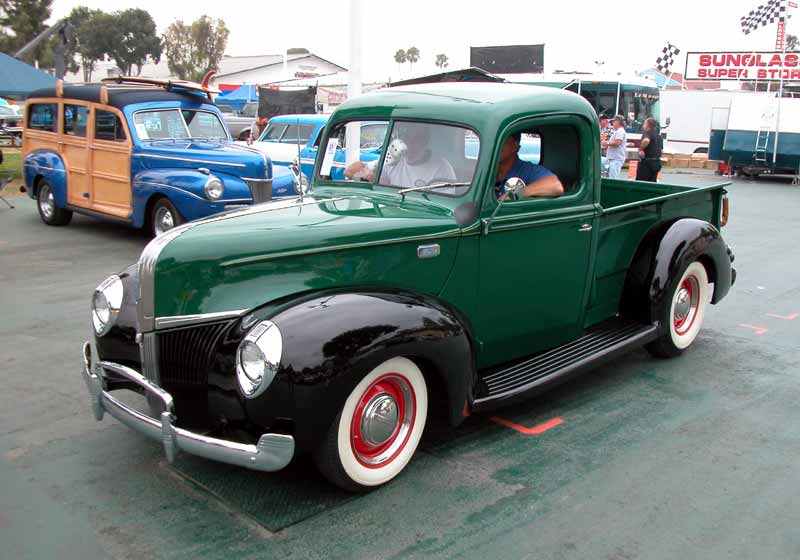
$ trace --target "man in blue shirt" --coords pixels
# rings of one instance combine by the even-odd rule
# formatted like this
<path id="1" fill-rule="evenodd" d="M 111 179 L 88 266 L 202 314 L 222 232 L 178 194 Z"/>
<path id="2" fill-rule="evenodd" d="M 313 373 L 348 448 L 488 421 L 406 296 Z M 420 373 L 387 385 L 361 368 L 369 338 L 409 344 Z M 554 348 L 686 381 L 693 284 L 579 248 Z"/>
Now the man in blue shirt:
<path id="1" fill-rule="evenodd" d="M 520 147 L 521 133 L 513 133 L 506 139 L 500 154 L 500 161 L 496 178 L 495 189 L 498 198 L 504 197 L 505 183 L 508 179 L 515 177 L 520 178 L 527 186 L 520 196 L 521 198 L 538 197 L 554 197 L 562 195 L 564 191 L 562 184 L 556 175 L 543 166 L 534 164 L 520 159 L 518 153 Z"/>

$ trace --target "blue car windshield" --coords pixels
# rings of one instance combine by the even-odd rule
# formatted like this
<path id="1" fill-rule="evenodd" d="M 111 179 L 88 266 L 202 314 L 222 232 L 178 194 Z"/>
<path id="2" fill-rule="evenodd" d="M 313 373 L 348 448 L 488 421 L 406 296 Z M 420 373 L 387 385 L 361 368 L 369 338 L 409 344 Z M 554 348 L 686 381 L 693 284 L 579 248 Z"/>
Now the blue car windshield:
<path id="1" fill-rule="evenodd" d="M 216 114 L 208 111 L 174 108 L 176 109 L 141 111 L 134 114 L 133 121 L 138 136 L 142 141 L 153 140 L 174 140 L 205 139 L 224 140 L 228 139 L 227 131 Z"/>

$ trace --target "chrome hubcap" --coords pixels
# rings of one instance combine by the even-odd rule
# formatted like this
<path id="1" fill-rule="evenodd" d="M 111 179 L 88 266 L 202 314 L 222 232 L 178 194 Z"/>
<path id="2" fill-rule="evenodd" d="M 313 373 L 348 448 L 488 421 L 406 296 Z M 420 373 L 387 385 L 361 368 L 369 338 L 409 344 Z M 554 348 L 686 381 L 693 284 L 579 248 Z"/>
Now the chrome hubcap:
<path id="1" fill-rule="evenodd" d="M 691 308 L 691 295 L 686 288 L 681 288 L 676 297 L 675 314 L 675 321 L 683 321 L 687 316 Z"/>
<path id="2" fill-rule="evenodd" d="M 369 444 L 375 446 L 381 445 L 390 439 L 394 432 L 397 426 L 399 417 L 398 405 L 394 398 L 388 394 L 384 393 L 377 396 L 370 401 L 365 408 L 362 419 L 361 426 L 361 433 L 364 440 Z"/>
<path id="3" fill-rule="evenodd" d="M 50 219 L 55 212 L 55 202 L 53 193 L 48 186 L 43 186 L 40 195 L 39 205 L 42 213 L 46 218 Z"/>
<path id="4" fill-rule="evenodd" d="M 168 208 L 162 207 L 157 210 L 154 220 L 156 233 L 159 234 L 166 232 L 174 227 L 174 218 L 171 212 Z"/>

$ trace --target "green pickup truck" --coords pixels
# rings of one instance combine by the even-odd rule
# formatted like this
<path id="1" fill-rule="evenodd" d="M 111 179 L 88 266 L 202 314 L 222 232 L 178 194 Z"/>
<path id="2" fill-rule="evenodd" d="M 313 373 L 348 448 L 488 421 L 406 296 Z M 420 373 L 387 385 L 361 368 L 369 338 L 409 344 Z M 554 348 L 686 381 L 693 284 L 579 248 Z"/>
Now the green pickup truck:
<path id="1" fill-rule="evenodd" d="M 417 448 L 429 413 L 457 425 L 467 416 L 518 401 L 642 344 L 656 357 L 678 356 L 694 342 L 709 306 L 724 298 L 734 281 L 733 256 L 719 232 L 727 219 L 726 183 L 702 188 L 601 179 L 598 121 L 589 103 L 573 93 L 521 85 L 460 83 L 398 87 L 367 94 L 342 105 L 329 119 L 308 191 L 295 199 L 274 201 L 182 225 L 152 240 L 136 264 L 106 280 L 95 290 L 91 313 L 95 337 L 83 346 L 84 374 L 97 420 L 107 412 L 135 430 L 161 442 L 170 461 L 180 451 L 261 471 L 281 470 L 299 453 L 311 454 L 324 476 L 350 491 L 367 491 L 391 480 L 405 468 Z M 528 182 L 498 172 L 510 138 L 536 149 L 511 167 L 530 177 L 557 177 L 558 192 L 543 196 Z M 124 388 L 146 396 L 138 409 L 112 396 Z M 380 153 L 359 151 L 366 141 Z"/>

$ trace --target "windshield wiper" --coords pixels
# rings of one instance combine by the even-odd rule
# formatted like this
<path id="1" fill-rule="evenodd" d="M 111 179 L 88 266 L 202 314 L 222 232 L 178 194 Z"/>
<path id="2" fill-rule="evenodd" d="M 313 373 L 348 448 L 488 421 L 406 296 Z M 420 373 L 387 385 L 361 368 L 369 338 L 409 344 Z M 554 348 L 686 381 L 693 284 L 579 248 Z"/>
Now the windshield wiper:
<path id="1" fill-rule="evenodd" d="M 444 187 L 453 187 L 470 186 L 472 182 L 439 182 L 437 183 L 432 183 L 427 185 L 402 189 L 398 192 L 403 196 L 408 192 L 412 192 L 424 190 L 428 189 L 432 189 Z"/>

